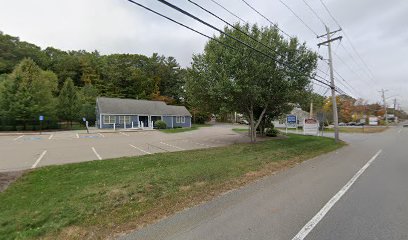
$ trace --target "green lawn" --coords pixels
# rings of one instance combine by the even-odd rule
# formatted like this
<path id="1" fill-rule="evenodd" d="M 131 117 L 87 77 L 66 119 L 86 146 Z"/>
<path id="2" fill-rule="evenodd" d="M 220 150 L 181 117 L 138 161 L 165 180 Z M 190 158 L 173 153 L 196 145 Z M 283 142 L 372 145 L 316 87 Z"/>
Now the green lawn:
<path id="1" fill-rule="evenodd" d="M 339 127 L 339 131 L 345 133 L 377 133 L 382 132 L 388 129 L 387 127 Z M 325 128 L 324 131 L 327 132 L 334 132 L 334 129 L 332 128 Z"/>
<path id="2" fill-rule="evenodd" d="M 210 127 L 213 125 L 207 124 L 192 124 L 192 127 L 190 128 L 180 128 L 166 129 L 160 130 L 161 132 L 168 133 L 177 133 L 191 131 L 199 129 L 201 127 Z"/>
<path id="3" fill-rule="evenodd" d="M 296 163 L 336 149 L 344 145 L 344 143 L 335 144 L 332 139 L 297 135 L 290 135 L 285 139 L 279 139 L 265 141 L 254 144 L 240 144 L 218 148 L 159 154 L 80 163 L 40 168 L 25 174 L 0 195 L 0 239 L 28 239 L 33 238 L 64 239 L 107 238 L 110 234 L 137 228 L 140 225 L 153 222 L 162 217 L 209 199 L 227 190 L 241 186 L 248 182 L 282 168 L 292 166 Z"/>
<path id="4" fill-rule="evenodd" d="M 247 128 L 243 129 L 245 128 L 233 128 L 232 130 L 235 132 L 240 133 L 244 132 L 248 132 L 250 130 Z"/>

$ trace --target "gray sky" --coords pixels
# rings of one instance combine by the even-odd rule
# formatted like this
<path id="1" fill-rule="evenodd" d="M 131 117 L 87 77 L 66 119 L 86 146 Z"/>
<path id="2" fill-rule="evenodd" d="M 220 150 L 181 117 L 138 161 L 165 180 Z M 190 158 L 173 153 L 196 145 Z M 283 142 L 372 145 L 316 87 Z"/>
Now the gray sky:
<path id="1" fill-rule="evenodd" d="M 202 52 L 207 39 L 123 0 L 72 0 L 68 1 L 54 0 L 0 0 L 0 30 L 7 34 L 18 36 L 22 40 L 44 47 L 51 46 L 66 50 L 99 50 L 102 54 L 117 53 L 136 53 L 150 55 L 154 52 L 168 56 L 173 56 L 184 66 L 189 66 L 192 54 Z M 354 88 L 350 90 L 339 83 L 341 88 L 355 97 L 361 97 L 373 102 L 380 101 L 380 88 L 388 89 L 387 96 L 396 96 L 403 109 L 408 110 L 408 84 L 406 73 L 408 66 L 408 0 L 323 0 L 345 31 L 370 70 L 366 68 L 352 49 L 349 41 L 345 39 L 340 43 L 334 43 L 333 48 L 335 52 L 334 61 L 336 71 Z M 246 0 L 273 21 L 279 24 L 280 28 L 306 42 L 309 47 L 319 52 L 322 56 L 327 57 L 327 47 L 318 49 L 316 45 L 319 41 L 279 0 Z M 325 30 L 322 24 L 302 0 L 284 0 L 317 34 L 323 34 Z M 149 0 L 135 0 L 212 36 L 215 32 L 155 1 Z M 247 21 L 261 25 L 269 24 L 244 4 L 241 0 L 216 0 Z M 223 24 L 191 4 L 186 0 L 175 0 L 170 1 L 219 27 Z M 326 12 L 319 0 L 305 0 L 333 30 L 338 27 Z M 208 0 L 194 0 L 230 22 L 235 22 L 238 20 Z M 326 72 L 328 65 L 321 61 L 318 67 Z M 321 87 L 316 86 L 315 90 L 320 93 L 325 92 Z M 387 104 L 392 105 L 392 97 Z"/>

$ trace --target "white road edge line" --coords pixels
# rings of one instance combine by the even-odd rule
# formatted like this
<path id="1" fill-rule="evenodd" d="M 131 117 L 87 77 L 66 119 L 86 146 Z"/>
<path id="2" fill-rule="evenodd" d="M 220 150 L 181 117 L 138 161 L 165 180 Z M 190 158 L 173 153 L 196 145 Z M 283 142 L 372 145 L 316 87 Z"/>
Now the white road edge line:
<path id="1" fill-rule="evenodd" d="M 20 135 L 22 136 L 17 137 L 14 139 L 13 140 L 15 141 L 23 137 L 24 137 L 24 135 Z"/>
<path id="2" fill-rule="evenodd" d="M 31 169 L 37 168 L 36 167 L 38 164 L 40 162 L 47 152 L 47 150 L 44 150 L 37 160 L 36 161 L 32 166 Z"/>
<path id="3" fill-rule="evenodd" d="M 162 142 L 160 142 L 161 144 L 169 146 L 180 150 L 187 150 L 176 146 L 175 146 Z"/>
<path id="4" fill-rule="evenodd" d="M 102 138 L 106 137 L 101 133 L 98 133 L 98 136 L 99 134 Z"/>
<path id="5" fill-rule="evenodd" d="M 99 155 L 94 147 L 92 147 L 92 149 L 94 153 L 100 161 L 101 160 L 102 160 L 101 156 Z"/>
<path id="6" fill-rule="evenodd" d="M 153 154 L 151 153 L 146 151 L 135 146 L 131 144 L 129 144 L 130 146 L 142 152 L 151 155 L 149 154 Z"/>
<path id="7" fill-rule="evenodd" d="M 302 228 L 292 240 L 302 240 L 306 238 L 307 236 L 316 226 L 324 217 L 336 203 L 350 188 L 356 181 L 374 161 L 381 153 L 383 149 L 381 149 L 357 172 L 341 190 L 334 195 L 316 215 Z"/>
<path id="8" fill-rule="evenodd" d="M 54 135 L 52 133 L 48 139 L 51 140 Z"/>
<path id="9" fill-rule="evenodd" d="M 130 135 L 122 132 L 118 132 L 121 134 L 126 136 L 130 136 Z"/>

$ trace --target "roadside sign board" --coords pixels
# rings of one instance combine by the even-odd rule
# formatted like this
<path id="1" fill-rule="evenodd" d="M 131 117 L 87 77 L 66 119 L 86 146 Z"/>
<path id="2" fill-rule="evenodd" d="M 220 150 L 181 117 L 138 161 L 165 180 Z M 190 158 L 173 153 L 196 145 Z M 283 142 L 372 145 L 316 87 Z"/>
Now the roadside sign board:
<path id="1" fill-rule="evenodd" d="M 308 119 L 304 119 L 304 123 L 303 128 L 304 135 L 318 135 L 319 131 L 319 121 L 315 120 L 317 119 L 312 119 L 310 118 Z"/>
<path id="2" fill-rule="evenodd" d="M 287 129 L 288 128 L 297 128 L 297 116 L 295 115 L 287 115 L 286 122 Z"/>
<path id="3" fill-rule="evenodd" d="M 40 115 L 39 117 L 39 121 L 43 121 L 44 120 L 44 116 Z"/>
<path id="4" fill-rule="evenodd" d="M 86 118 L 84 117 L 82 118 L 83 122 L 86 122 Z"/>

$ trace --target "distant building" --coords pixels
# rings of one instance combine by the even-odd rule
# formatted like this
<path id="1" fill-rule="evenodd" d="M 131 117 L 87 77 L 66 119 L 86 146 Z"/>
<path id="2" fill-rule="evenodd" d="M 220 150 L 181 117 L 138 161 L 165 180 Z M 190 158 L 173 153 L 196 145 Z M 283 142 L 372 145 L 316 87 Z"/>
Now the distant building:
<path id="1" fill-rule="evenodd" d="M 160 101 L 138 100 L 100 97 L 96 101 L 96 111 L 97 127 L 102 128 L 153 128 L 156 121 L 161 120 L 166 122 L 167 128 L 184 127 L 191 127 L 191 113 L 183 106 L 176 106 L 168 105 L 164 102 Z"/>
<path id="2" fill-rule="evenodd" d="M 274 126 L 279 128 L 283 128 L 286 127 L 286 116 L 289 115 L 293 115 L 297 116 L 298 126 L 303 126 L 304 119 L 310 118 L 309 117 L 310 114 L 307 112 L 302 110 L 301 108 L 296 107 L 288 114 L 284 115 L 278 120 L 273 121 Z"/>

